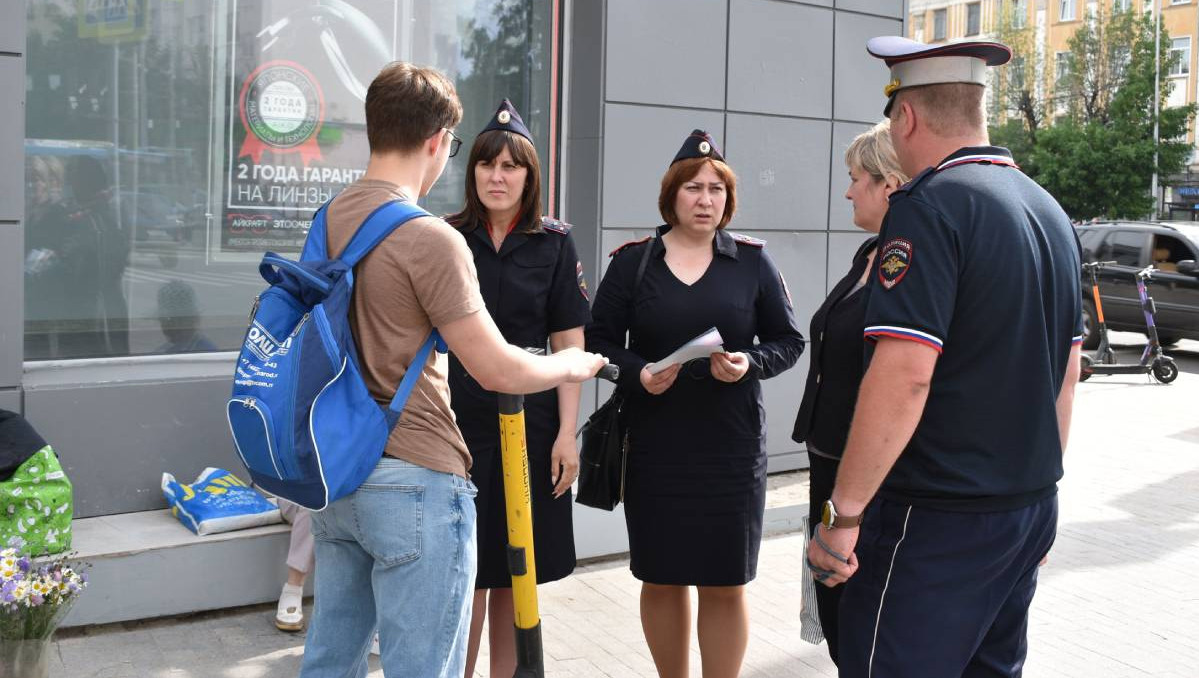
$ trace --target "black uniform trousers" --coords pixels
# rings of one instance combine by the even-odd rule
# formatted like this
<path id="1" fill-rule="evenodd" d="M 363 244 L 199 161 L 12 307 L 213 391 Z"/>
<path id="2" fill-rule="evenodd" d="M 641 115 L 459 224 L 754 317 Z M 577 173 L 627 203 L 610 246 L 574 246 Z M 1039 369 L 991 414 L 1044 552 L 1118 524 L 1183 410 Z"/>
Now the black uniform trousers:
<path id="1" fill-rule="evenodd" d="M 1039 564 L 1055 540 L 1057 519 L 1056 494 L 1021 509 L 989 513 L 951 512 L 911 506 L 880 498 L 869 507 L 856 550 L 860 568 L 844 587 L 840 608 L 839 673 L 841 678 L 1018 678 L 1021 674 L 1027 650 L 1028 609 L 1035 591 Z"/>

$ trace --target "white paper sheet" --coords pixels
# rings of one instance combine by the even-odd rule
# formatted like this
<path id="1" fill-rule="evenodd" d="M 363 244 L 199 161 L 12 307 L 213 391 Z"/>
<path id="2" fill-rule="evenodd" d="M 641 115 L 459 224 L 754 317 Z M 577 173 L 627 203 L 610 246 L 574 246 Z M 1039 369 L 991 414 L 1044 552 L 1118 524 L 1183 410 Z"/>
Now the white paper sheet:
<path id="1" fill-rule="evenodd" d="M 717 328 L 713 327 L 685 344 L 662 360 L 648 364 L 647 368 L 651 374 L 656 374 L 675 364 L 681 364 L 693 359 L 709 357 L 713 353 L 724 353 L 723 340 Z"/>

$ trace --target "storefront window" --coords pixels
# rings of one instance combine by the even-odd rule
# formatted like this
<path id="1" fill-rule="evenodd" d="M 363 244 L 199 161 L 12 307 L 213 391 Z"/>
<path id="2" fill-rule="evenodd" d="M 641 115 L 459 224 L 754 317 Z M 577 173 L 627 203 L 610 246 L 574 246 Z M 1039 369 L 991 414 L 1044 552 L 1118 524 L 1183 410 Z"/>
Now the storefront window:
<path id="1" fill-rule="evenodd" d="M 469 144 L 505 96 L 521 110 L 542 154 L 543 190 L 550 190 L 553 73 L 552 34 L 558 0 L 258 0 L 78 2 L 65 0 L 30 0 L 28 7 L 26 152 L 25 357 L 34 360 L 233 350 L 240 344 L 251 299 L 265 286 L 256 270 L 263 251 L 298 254 L 315 207 L 358 177 L 368 158 L 363 109 L 364 90 L 382 65 L 399 58 L 440 68 L 455 81 L 466 112 L 459 134 Z M 451 163 L 424 206 L 435 213 L 455 212 L 462 204 L 466 151 Z"/>

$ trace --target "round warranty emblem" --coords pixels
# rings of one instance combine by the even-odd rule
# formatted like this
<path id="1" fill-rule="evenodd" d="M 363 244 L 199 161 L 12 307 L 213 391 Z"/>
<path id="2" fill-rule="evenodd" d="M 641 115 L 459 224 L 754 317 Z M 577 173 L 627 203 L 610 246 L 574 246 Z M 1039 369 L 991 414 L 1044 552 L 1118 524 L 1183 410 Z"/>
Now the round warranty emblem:
<path id="1" fill-rule="evenodd" d="M 262 65 L 248 76 L 243 86 L 240 104 L 243 121 L 247 131 L 269 146 L 278 149 L 290 149 L 302 145 L 316 134 L 323 118 L 323 95 L 317 82 L 307 71 L 297 64 L 284 61 L 274 61 Z"/>

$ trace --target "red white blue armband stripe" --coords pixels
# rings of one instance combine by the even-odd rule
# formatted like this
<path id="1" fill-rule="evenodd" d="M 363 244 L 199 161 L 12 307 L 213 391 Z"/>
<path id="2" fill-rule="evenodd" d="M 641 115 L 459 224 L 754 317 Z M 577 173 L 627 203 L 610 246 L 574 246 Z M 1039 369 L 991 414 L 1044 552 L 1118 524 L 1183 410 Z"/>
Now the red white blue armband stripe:
<path id="1" fill-rule="evenodd" d="M 900 326 L 871 326 L 864 329 L 864 339 L 869 340 L 875 340 L 881 337 L 888 337 L 908 340 L 926 345 L 941 353 L 943 346 L 943 341 L 934 335 L 924 332 Z"/>

